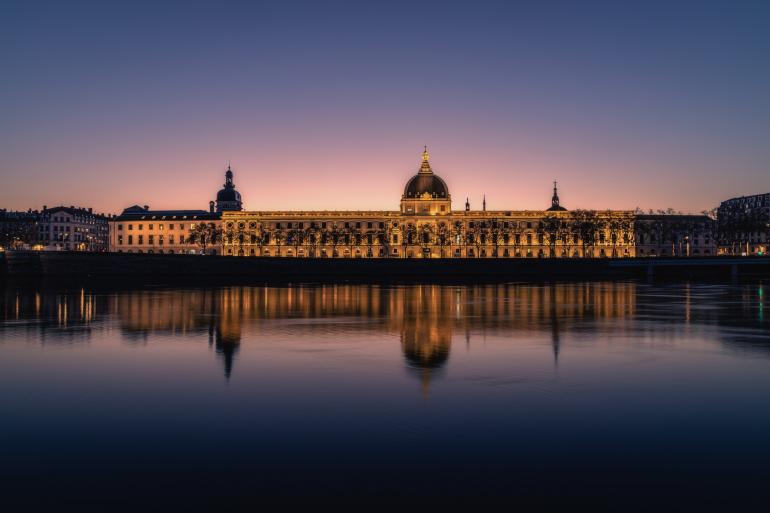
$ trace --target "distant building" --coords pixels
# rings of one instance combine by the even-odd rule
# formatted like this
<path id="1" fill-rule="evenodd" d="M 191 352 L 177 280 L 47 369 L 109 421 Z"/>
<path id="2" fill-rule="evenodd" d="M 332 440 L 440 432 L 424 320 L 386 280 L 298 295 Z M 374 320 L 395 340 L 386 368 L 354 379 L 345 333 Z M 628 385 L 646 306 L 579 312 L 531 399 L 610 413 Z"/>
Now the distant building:
<path id="1" fill-rule="evenodd" d="M 770 193 L 734 198 L 722 202 L 717 212 L 718 237 L 719 253 L 734 255 L 766 255 L 770 238 Z"/>
<path id="2" fill-rule="evenodd" d="M 635 216 L 635 247 L 637 256 L 710 256 L 718 254 L 715 235 L 715 222 L 706 215 L 669 215 L 665 214 L 653 215 L 640 214 Z"/>
<path id="3" fill-rule="evenodd" d="M 0 250 L 13 249 L 30 249 L 37 241 L 38 234 L 37 229 L 38 222 L 40 217 L 39 212 L 30 210 L 25 212 L 19 211 L 9 211 L 3 208 L 0 212 Z"/>
<path id="4" fill-rule="evenodd" d="M 82 251 L 100 252 L 108 250 L 109 236 L 109 217 L 103 214 L 95 214 L 92 209 L 59 206 L 51 208 L 44 207 L 39 216 L 38 227 L 38 244 L 44 249 Z"/>
<path id="5" fill-rule="evenodd" d="M 19 249 L 82 251 L 106 251 L 108 247 L 108 216 L 93 213 L 92 209 L 59 206 L 50 209 L 44 206 L 42 211 L 32 210 L 21 212 L 0 211 L 0 247 Z"/>

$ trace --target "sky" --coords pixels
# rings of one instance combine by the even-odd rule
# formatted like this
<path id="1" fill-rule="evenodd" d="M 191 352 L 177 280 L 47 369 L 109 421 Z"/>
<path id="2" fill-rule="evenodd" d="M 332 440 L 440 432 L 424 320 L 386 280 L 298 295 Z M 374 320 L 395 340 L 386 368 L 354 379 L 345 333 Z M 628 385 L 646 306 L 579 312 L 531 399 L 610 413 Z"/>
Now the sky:
<path id="1" fill-rule="evenodd" d="M 227 2 L 49 2 L 5 0 L 0 17 L 0 208 L 21 209 L 74 204 L 113 214 L 135 203 L 156 209 L 205 208 L 222 185 L 229 161 L 247 210 L 397 209 L 405 183 L 418 170 L 423 144 L 429 148 L 433 170 L 447 181 L 455 209 L 462 209 L 467 196 L 476 209 L 486 193 L 488 209 L 539 209 L 549 206 L 553 179 L 559 181 L 562 204 L 569 208 L 667 208 L 697 213 L 731 197 L 770 191 L 770 2 L 484 2 L 315 1 Z"/>

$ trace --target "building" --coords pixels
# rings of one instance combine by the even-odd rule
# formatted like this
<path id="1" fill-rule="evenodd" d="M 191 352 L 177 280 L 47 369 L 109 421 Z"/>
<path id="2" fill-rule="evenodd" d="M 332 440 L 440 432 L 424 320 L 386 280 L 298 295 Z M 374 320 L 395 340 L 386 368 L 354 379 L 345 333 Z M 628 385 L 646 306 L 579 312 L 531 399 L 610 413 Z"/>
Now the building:
<path id="1" fill-rule="evenodd" d="M 561 204 L 555 181 L 550 206 L 542 210 L 487 210 L 485 198 L 481 210 L 471 210 L 467 198 L 463 210 L 452 210 L 452 199 L 448 185 L 432 168 L 426 147 L 416 174 L 407 181 L 401 196 L 399 210 L 379 211 L 244 211 L 240 193 L 235 188 L 232 169 L 228 166 L 223 187 L 209 205 L 209 210 L 151 210 L 134 204 L 110 222 L 110 251 L 172 254 L 189 253 L 222 254 L 232 256 L 360 258 L 498 258 L 680 256 L 714 255 L 716 251 L 713 222 L 706 216 L 680 215 L 641 215 L 633 211 L 617 210 L 569 210 Z"/>
<path id="2" fill-rule="evenodd" d="M 95 214 L 91 208 L 83 208 L 58 206 L 50 209 L 44 206 L 39 216 L 38 227 L 38 245 L 45 249 L 102 252 L 108 250 L 109 236 L 109 216 L 102 214 Z"/>
<path id="3" fill-rule="evenodd" d="M 719 254 L 736 255 L 766 255 L 770 238 L 770 193 L 734 198 L 722 202 L 717 212 L 717 233 L 719 250 Z"/>
<path id="4" fill-rule="evenodd" d="M 107 250 L 109 237 L 108 215 L 95 214 L 91 208 L 66 207 L 62 206 L 51 208 L 44 206 L 41 211 L 31 209 L 26 212 L 18 212 L 0 211 L 0 246 L 17 249 L 84 251 L 98 252 Z"/>
<path id="5" fill-rule="evenodd" d="M 25 212 L 19 211 L 9 211 L 5 209 L 0 209 L 0 250 L 13 249 L 30 249 L 33 245 L 37 244 L 38 231 L 39 212 L 30 210 Z"/>
<path id="6" fill-rule="evenodd" d="M 110 240 L 109 247 L 111 252 L 173 254 L 198 253 L 217 254 L 217 229 L 220 223 L 220 214 L 203 210 L 150 210 L 148 206 L 135 205 L 128 208 L 110 221 Z M 209 235 L 206 239 L 196 238 L 192 234 L 201 233 L 208 226 Z"/>
<path id="7" fill-rule="evenodd" d="M 121 214 L 110 220 L 109 250 L 113 252 L 170 254 L 218 254 L 221 250 L 221 212 L 242 210 L 241 194 L 235 190 L 232 170 L 229 165 L 225 174 L 225 183 L 216 196 L 216 201 L 210 201 L 208 210 L 150 210 L 149 206 L 134 205 L 125 209 Z"/>
<path id="8" fill-rule="evenodd" d="M 695 215 L 641 214 L 635 216 L 635 247 L 637 256 L 711 256 L 717 254 L 717 243 L 715 235 L 715 221 L 705 215 Z"/>
<path id="9" fill-rule="evenodd" d="M 471 210 L 467 199 L 464 210 L 452 210 L 451 194 L 446 182 L 434 173 L 426 147 L 417 173 L 406 183 L 398 211 L 252 211 L 232 210 L 222 212 L 222 254 L 235 256 L 442 258 L 628 257 L 638 256 L 713 254 L 710 226 L 705 216 L 663 216 L 653 219 L 643 219 L 632 211 L 609 211 L 569 210 L 561 205 L 555 181 L 550 207 L 543 210 L 513 210 L 487 211 L 485 200 L 481 210 Z M 665 226 L 663 235 L 647 235 L 647 228 L 658 230 L 659 225 Z M 637 239 L 639 235 L 644 242 L 637 254 Z"/>

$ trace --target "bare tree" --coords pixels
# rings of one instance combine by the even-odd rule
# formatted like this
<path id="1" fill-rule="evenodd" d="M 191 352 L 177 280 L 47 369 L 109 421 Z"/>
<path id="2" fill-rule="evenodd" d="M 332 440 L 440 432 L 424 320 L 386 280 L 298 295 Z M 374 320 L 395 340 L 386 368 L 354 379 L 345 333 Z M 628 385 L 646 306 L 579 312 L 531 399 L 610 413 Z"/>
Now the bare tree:
<path id="1" fill-rule="evenodd" d="M 206 250 L 209 245 L 212 245 L 223 238 L 223 232 L 222 228 L 211 223 L 197 223 L 191 230 L 189 235 L 186 240 L 186 244 L 191 245 L 195 245 L 201 247 L 203 254 L 206 254 Z"/>
<path id="2" fill-rule="evenodd" d="M 577 209 L 572 212 L 574 230 L 579 236 L 582 247 L 582 253 L 585 258 L 589 247 L 593 248 L 594 243 L 599 230 L 599 222 L 596 211 Z"/>

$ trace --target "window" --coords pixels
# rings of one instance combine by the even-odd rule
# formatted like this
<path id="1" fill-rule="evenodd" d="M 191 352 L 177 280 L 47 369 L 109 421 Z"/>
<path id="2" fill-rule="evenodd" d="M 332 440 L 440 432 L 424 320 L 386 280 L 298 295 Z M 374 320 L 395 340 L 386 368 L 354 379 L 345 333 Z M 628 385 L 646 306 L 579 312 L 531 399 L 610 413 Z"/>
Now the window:
<path id="1" fill-rule="evenodd" d="M 173 245 L 174 243 L 174 235 L 169 235 L 168 237 L 168 241 L 170 245 Z"/>
<path id="2" fill-rule="evenodd" d="M 141 245 L 145 242 L 143 240 L 143 235 L 140 234 L 138 237 L 138 244 Z"/>
<path id="3" fill-rule="evenodd" d="M 132 245 L 133 243 L 133 235 L 128 235 L 128 245 Z"/>
<path id="4" fill-rule="evenodd" d="M 169 230 L 174 230 L 174 225 L 175 224 L 171 223 L 169 225 Z"/>
<path id="5" fill-rule="evenodd" d="M 153 224 L 149 224 L 149 225 L 148 229 L 151 230 L 155 229 L 154 228 L 154 225 Z"/>
<path id="6" fill-rule="evenodd" d="M 164 243 L 164 237 L 163 235 L 159 235 L 158 237 L 158 241 L 159 245 L 163 245 Z"/>
<path id="7" fill-rule="evenodd" d="M 440 208 L 441 212 L 445 212 L 446 208 L 445 209 L 445 205 L 441 205 Z"/>
<path id="8" fill-rule="evenodd" d="M 119 231 L 122 231 L 123 230 L 123 226 L 122 224 L 118 224 L 118 226 L 117 226 Z"/>
<path id="9" fill-rule="evenodd" d="M 153 243 L 154 245 L 154 236 L 153 234 L 149 234 L 148 237 L 148 244 L 152 245 Z"/>
<path id="10" fill-rule="evenodd" d="M 159 230 L 161 230 L 161 232 L 164 228 L 164 226 L 161 222 L 159 225 Z"/>
<path id="11" fill-rule="evenodd" d="M 185 225 L 183 224 L 179 224 L 179 228 L 180 230 L 184 230 Z"/>
<path id="12" fill-rule="evenodd" d="M 138 230 L 143 230 L 143 224 L 139 224 L 138 226 Z"/>
<path id="13" fill-rule="evenodd" d="M 123 235 L 118 235 L 118 245 L 122 245 L 123 243 Z"/>
<path id="14" fill-rule="evenodd" d="M 183 234 L 180 234 L 179 237 L 179 244 L 184 244 L 185 242 L 185 238 Z M 169 242 L 172 243 L 174 242 Z"/>
<path id="15" fill-rule="evenodd" d="M 372 222 L 368 222 L 367 224 L 367 228 L 370 229 L 374 228 L 373 227 L 373 223 Z"/>

